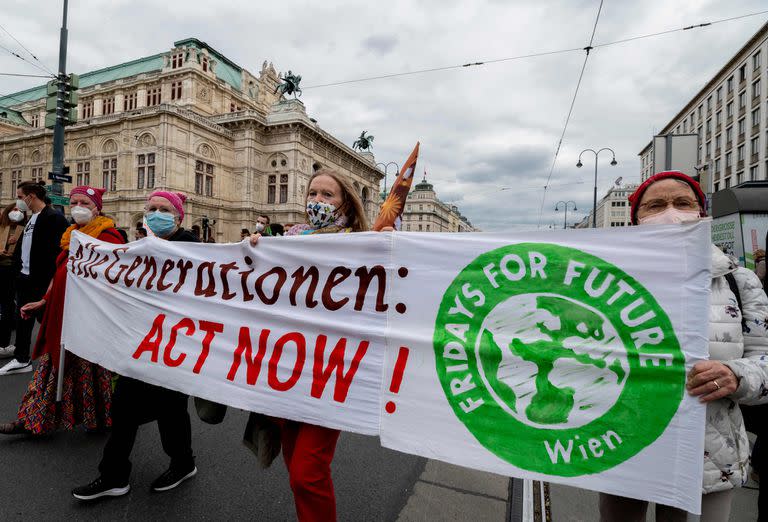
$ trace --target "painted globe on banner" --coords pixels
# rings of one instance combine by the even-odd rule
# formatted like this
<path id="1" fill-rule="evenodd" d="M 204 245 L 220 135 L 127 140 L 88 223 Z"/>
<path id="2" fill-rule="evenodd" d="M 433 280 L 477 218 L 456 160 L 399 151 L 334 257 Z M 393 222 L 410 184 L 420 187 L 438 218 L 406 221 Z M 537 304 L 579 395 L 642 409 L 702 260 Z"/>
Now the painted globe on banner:
<path id="1" fill-rule="evenodd" d="M 507 412 L 521 422 L 530 426 L 544 428 L 575 428 L 585 425 L 606 413 L 618 400 L 630 372 L 626 351 L 615 329 L 602 313 L 573 299 L 553 294 L 521 294 L 513 296 L 497 305 L 486 317 L 478 339 L 480 343 L 478 351 L 492 352 L 480 370 L 496 402 Z"/>

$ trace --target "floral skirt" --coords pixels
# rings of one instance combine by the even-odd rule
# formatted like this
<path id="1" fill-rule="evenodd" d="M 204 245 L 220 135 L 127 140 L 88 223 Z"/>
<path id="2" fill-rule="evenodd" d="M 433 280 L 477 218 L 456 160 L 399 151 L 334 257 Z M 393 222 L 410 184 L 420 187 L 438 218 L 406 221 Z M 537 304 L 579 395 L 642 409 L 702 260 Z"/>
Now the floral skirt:
<path id="1" fill-rule="evenodd" d="M 18 419 L 26 429 L 35 434 L 49 433 L 58 429 L 70 430 L 81 424 L 88 429 L 99 429 L 111 426 L 112 374 L 107 370 L 70 353 L 66 353 L 66 359 L 62 402 L 56 403 L 58 368 L 54 368 L 50 355 L 46 354 L 41 357 L 18 411 Z"/>

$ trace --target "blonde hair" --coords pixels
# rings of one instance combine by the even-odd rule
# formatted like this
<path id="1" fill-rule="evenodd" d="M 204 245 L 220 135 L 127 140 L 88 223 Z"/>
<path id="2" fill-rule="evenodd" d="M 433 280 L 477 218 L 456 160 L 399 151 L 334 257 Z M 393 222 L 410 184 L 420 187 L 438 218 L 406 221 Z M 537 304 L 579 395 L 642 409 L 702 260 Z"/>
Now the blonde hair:
<path id="1" fill-rule="evenodd" d="M 328 176 L 338 183 L 341 189 L 342 207 L 344 214 L 347 218 L 347 226 L 351 228 L 354 232 L 368 231 L 370 228 L 360 196 L 356 192 L 347 180 L 334 170 L 326 168 L 321 168 L 312 175 L 307 183 L 306 194 L 309 194 L 309 188 L 313 180 L 320 176 Z"/>

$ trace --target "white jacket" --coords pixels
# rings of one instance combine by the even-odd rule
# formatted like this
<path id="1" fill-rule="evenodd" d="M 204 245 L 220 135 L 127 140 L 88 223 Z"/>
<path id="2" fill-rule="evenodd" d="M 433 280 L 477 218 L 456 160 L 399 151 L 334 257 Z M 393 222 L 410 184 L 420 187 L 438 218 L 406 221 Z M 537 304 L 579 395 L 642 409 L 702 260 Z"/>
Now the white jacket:
<path id="1" fill-rule="evenodd" d="M 705 442 L 703 493 L 715 492 L 742 486 L 748 479 L 749 445 L 739 404 L 755 404 L 768 403 L 768 299 L 757 276 L 750 270 L 740 267 L 713 245 L 709 343 L 709 359 L 721 361 L 731 369 L 739 380 L 738 389 L 731 396 L 708 403 Z M 741 310 L 724 274 L 728 273 L 733 273 L 739 292 L 742 304 Z M 746 327 L 742 333 L 742 312 L 746 320 Z"/>

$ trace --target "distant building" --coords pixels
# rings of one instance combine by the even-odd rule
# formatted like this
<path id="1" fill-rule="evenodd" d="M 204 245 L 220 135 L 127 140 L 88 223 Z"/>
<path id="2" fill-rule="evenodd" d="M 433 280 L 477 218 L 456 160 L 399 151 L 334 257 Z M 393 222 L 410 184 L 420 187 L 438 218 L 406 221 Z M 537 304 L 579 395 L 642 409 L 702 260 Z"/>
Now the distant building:
<path id="1" fill-rule="evenodd" d="M 639 184 L 629 184 L 611 187 L 604 197 L 597 203 L 597 217 L 596 224 L 597 228 L 604 228 L 630 226 L 631 222 L 630 209 L 628 198 L 637 188 Z M 574 226 L 574 228 L 592 228 L 592 211 L 591 211 L 584 219 Z"/>
<path id="2" fill-rule="evenodd" d="M 467 217 L 463 216 L 456 205 L 447 204 L 439 200 L 432 184 L 428 183 L 425 175 L 422 181 L 415 186 L 408 196 L 403 216 L 402 231 L 445 232 L 475 232 L 480 231 L 472 225 Z"/>
<path id="3" fill-rule="evenodd" d="M 745 44 L 680 111 L 658 134 L 698 134 L 698 164 L 707 170 L 701 172 L 704 192 L 712 193 L 748 181 L 768 179 L 768 127 L 766 123 L 768 108 L 765 103 L 768 80 L 764 63 L 768 58 L 768 23 L 765 23 Z M 653 175 L 653 141 L 640 151 L 642 181 Z"/>
<path id="4" fill-rule="evenodd" d="M 65 164 L 69 166 L 74 184 L 88 184 L 109 189 L 104 198 L 104 212 L 116 219 L 118 226 L 133 229 L 142 219 L 144 200 L 155 189 L 179 191 L 188 195 L 184 226 L 188 228 L 214 222 L 212 233 L 216 241 L 237 241 L 243 227 L 251 229 L 259 214 L 268 214 L 274 223 L 296 223 L 304 220 L 306 183 L 315 170 L 327 166 L 346 176 L 362 198 L 370 220 L 378 213 L 378 185 L 383 176 L 370 153 L 358 153 L 327 132 L 311 119 L 300 101 L 282 99 L 274 92 L 281 79 L 272 64 L 265 62 L 256 76 L 235 64 L 205 43 L 192 38 L 175 42 L 169 51 L 80 75 L 78 123 L 66 128 Z M 0 202 L 7 203 L 16 198 L 16 187 L 21 180 L 46 179 L 51 167 L 53 132 L 44 128 L 46 88 L 42 86 L 0 97 Z"/>

